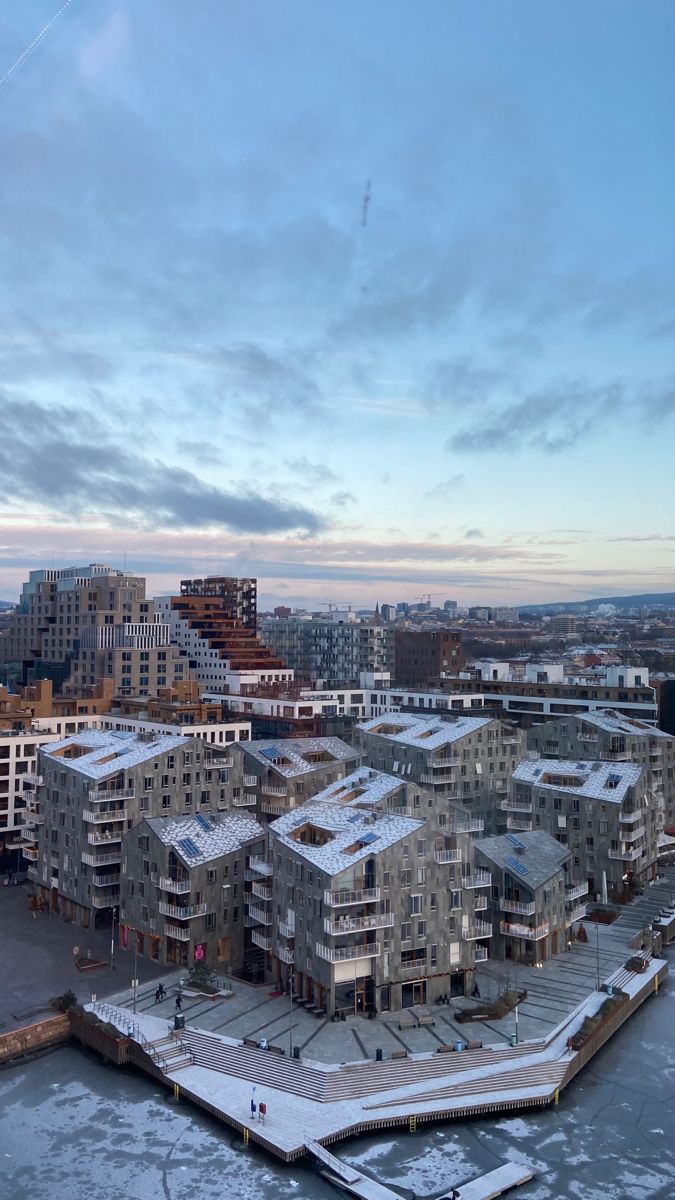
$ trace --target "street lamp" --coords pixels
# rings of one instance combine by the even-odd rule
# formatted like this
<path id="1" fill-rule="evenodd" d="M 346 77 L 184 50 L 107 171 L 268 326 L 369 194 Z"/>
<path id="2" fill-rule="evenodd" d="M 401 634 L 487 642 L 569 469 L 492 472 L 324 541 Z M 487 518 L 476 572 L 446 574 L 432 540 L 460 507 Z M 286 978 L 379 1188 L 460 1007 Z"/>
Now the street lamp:
<path id="1" fill-rule="evenodd" d="M 289 970 L 290 1011 L 290 1025 L 289 1029 L 290 1047 L 289 1053 L 291 1058 L 293 1057 L 293 1011 L 294 989 L 294 971 L 292 967 Z"/>
<path id="2" fill-rule="evenodd" d="M 117 914 L 117 909 L 113 905 L 112 914 L 111 946 L 110 953 L 110 968 L 115 969 L 114 961 L 115 939 L 115 922 Z"/>
<path id="3" fill-rule="evenodd" d="M 596 986 L 596 990 L 600 992 L 600 967 L 599 944 L 599 911 L 596 909 Z"/>

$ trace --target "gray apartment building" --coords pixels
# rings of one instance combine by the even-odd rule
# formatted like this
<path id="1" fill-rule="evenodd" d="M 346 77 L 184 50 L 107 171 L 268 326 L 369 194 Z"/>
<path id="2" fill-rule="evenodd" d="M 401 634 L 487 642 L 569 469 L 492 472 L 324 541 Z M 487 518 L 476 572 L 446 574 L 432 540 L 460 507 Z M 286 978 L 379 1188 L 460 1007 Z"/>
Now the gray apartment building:
<path id="1" fill-rule="evenodd" d="M 512 960 L 532 966 L 564 950 L 573 924 L 586 914 L 586 905 L 582 899 L 588 892 L 588 882 L 575 881 L 570 872 L 572 852 L 543 830 L 535 830 L 518 835 L 510 834 L 477 840 L 475 844 L 476 865 L 491 872 L 492 878 L 488 918 L 493 928 L 491 954 L 493 958 Z"/>
<path id="2" fill-rule="evenodd" d="M 256 809 L 259 819 L 269 821 L 302 804 L 331 784 L 342 778 L 362 762 L 360 752 L 337 737 L 319 738 L 290 738 L 254 741 L 239 744 L 233 751 L 242 763 L 244 792 L 248 806 Z"/>
<path id="3" fill-rule="evenodd" d="M 231 808 L 233 760 L 229 753 L 190 736 L 151 732 L 86 731 L 39 748 L 34 802 L 40 823 L 35 851 L 37 889 L 53 908 L 82 926 L 110 923 L 113 908 L 119 904 L 122 843 L 125 834 L 146 817 L 174 815 Z"/>
<path id="4" fill-rule="evenodd" d="M 471 816 L 457 806 L 448 806 L 443 825 L 435 819 L 432 798 L 421 794 L 419 787 L 362 767 L 303 806 L 271 823 L 267 864 L 269 897 L 266 935 L 278 987 L 289 988 L 292 972 L 296 994 L 316 1011 L 393 1011 L 472 990 L 475 964 L 487 958 L 491 927 L 484 919 L 491 875 L 474 869 Z"/>
<path id="5" fill-rule="evenodd" d="M 448 717 L 392 712 L 359 724 L 356 729 L 356 742 L 362 751 L 364 763 L 371 767 L 423 785 L 431 791 L 441 812 L 448 801 L 461 804 L 480 820 L 486 833 L 498 832 L 502 817 L 500 805 L 508 795 L 511 777 L 516 764 L 525 754 L 525 736 L 523 732 L 492 718 L 466 716 Z"/>
<path id="6" fill-rule="evenodd" d="M 604 760 L 612 762 L 629 762 L 644 766 L 649 788 L 655 801 L 662 806 L 664 827 L 675 824 L 675 737 L 654 726 L 616 711 L 607 710 L 574 717 L 558 718 L 532 727 L 528 732 L 528 747 L 546 758 L 566 758 L 574 760 Z"/>
<path id="7" fill-rule="evenodd" d="M 384 624 L 348 619 L 289 617 L 261 619 L 259 630 L 262 639 L 275 655 L 294 670 L 296 679 L 313 685 L 317 680 L 327 687 L 339 687 L 358 683 L 362 672 L 391 672 L 393 665 L 393 630 Z"/>
<path id="8" fill-rule="evenodd" d="M 137 952 L 164 964 L 186 968 L 199 964 L 231 973 L 243 970 L 245 958 L 245 876 L 250 855 L 264 853 L 265 832 L 248 813 L 204 811 L 191 815 L 172 817 L 148 817 L 123 837 L 119 921 L 122 944 L 136 944 Z"/>
<path id="9" fill-rule="evenodd" d="M 572 852 L 570 871 L 574 879 L 587 882 L 590 895 L 606 895 L 611 900 L 619 900 L 633 888 L 643 884 L 655 876 L 661 812 L 650 791 L 645 767 L 624 762 L 555 760 L 523 760 L 514 771 L 510 797 L 513 810 L 511 832 L 521 835 L 531 829 L 544 829 Z"/>

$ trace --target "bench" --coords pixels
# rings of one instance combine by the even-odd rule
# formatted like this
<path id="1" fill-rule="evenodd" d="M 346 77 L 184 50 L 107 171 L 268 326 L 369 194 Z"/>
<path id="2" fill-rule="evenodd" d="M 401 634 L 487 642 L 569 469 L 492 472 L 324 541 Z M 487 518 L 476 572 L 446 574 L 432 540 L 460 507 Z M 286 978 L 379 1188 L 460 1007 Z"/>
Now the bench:
<path id="1" fill-rule="evenodd" d="M 268 1052 L 279 1055 L 285 1055 L 285 1050 L 281 1047 L 274 1045 L 270 1044 L 267 1048 Z"/>
<path id="2" fill-rule="evenodd" d="M 454 1044 L 446 1044 L 439 1047 L 436 1051 L 436 1053 L 445 1053 L 454 1052 Z"/>
<path id="3" fill-rule="evenodd" d="M 432 1016 L 428 1015 L 429 1016 L 421 1016 L 419 1019 L 419 1026 L 435 1026 L 435 1021 Z"/>
<path id="4" fill-rule="evenodd" d="M 475 1050 L 482 1049 L 483 1045 L 482 1041 L 475 1040 L 467 1042 L 467 1050 Z"/>
<path id="5" fill-rule="evenodd" d="M 258 1049 L 258 1042 L 252 1039 L 248 1038 L 244 1038 L 243 1043 L 244 1047 Z"/>
<path id="6" fill-rule="evenodd" d="M 400 1017 L 398 1025 L 399 1030 L 414 1028 L 418 1028 L 418 1020 L 413 1016 L 409 1016 L 405 1017 Z"/>
<path id="7" fill-rule="evenodd" d="M 405 1050 L 397 1050 L 392 1052 L 391 1057 L 393 1059 L 403 1059 L 408 1057 L 408 1052 Z"/>

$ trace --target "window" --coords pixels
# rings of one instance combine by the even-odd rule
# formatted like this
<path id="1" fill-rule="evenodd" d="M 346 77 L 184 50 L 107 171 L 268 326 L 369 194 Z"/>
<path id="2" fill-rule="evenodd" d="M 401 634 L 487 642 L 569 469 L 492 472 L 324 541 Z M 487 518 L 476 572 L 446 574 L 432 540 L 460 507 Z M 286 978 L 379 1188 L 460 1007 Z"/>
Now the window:
<path id="1" fill-rule="evenodd" d="M 390 884 L 390 872 L 388 871 L 383 872 L 382 883 L 383 888 L 389 888 Z"/>
<path id="2" fill-rule="evenodd" d="M 420 894 L 415 894 L 410 896 L 410 911 L 412 915 L 421 914 L 423 910 L 423 896 Z"/>
<path id="3" fill-rule="evenodd" d="M 206 929 L 210 931 L 216 928 L 216 913 L 208 913 L 206 916 Z"/>
<path id="4" fill-rule="evenodd" d="M 400 877 L 401 887 L 406 888 L 411 886 L 412 878 L 412 874 L 411 870 L 403 870 Z"/>
<path id="5" fill-rule="evenodd" d="M 426 937 L 427 929 L 427 924 L 426 920 L 420 920 L 417 924 L 417 934 L 418 938 L 422 938 Z"/>
<path id="6" fill-rule="evenodd" d="M 412 922 L 405 922 L 401 924 L 401 941 L 403 942 L 411 940 L 412 934 Z"/>
<path id="7" fill-rule="evenodd" d="M 437 910 L 437 892 L 430 892 L 430 908 L 432 912 Z"/>
<path id="8" fill-rule="evenodd" d="M 437 964 L 437 945 L 432 944 L 430 948 L 430 963 L 431 967 L 435 967 Z"/>
<path id="9" fill-rule="evenodd" d="M 462 895 L 461 890 L 452 890 L 450 893 L 450 907 L 453 909 L 461 908 L 462 902 Z"/>

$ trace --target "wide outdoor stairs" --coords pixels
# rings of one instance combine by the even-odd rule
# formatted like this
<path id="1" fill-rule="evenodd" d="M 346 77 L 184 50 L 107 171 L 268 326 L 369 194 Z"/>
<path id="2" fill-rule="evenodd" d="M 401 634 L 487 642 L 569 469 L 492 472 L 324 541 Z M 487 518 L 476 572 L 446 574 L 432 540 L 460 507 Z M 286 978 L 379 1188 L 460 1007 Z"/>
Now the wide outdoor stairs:
<path id="1" fill-rule="evenodd" d="M 194 1056 L 195 1064 L 256 1083 L 263 1082 L 269 1086 L 322 1103 L 353 1099 L 426 1081 L 479 1069 L 491 1068 L 495 1071 L 480 1082 L 482 1092 L 503 1079 L 498 1066 L 509 1061 L 543 1053 L 543 1043 L 531 1043 L 470 1051 L 439 1053 L 430 1058 L 389 1060 L 377 1063 L 350 1064 L 339 1069 L 323 1071 L 298 1061 L 264 1051 L 232 1045 L 211 1034 L 194 1028 L 182 1031 L 182 1040 Z M 522 1067 L 516 1074 L 508 1072 L 509 1088 L 531 1085 L 521 1081 L 530 1068 Z M 539 1065 L 549 1069 L 556 1068 L 561 1075 L 565 1065 L 553 1062 Z M 453 1085 L 461 1089 L 474 1088 L 472 1082 Z"/>

